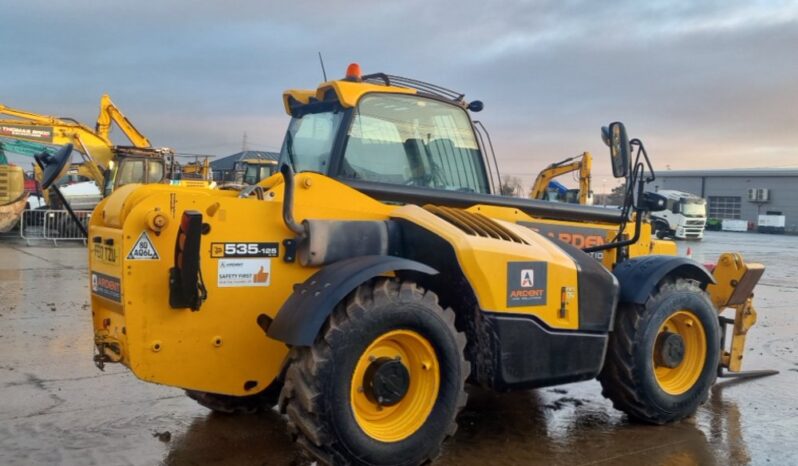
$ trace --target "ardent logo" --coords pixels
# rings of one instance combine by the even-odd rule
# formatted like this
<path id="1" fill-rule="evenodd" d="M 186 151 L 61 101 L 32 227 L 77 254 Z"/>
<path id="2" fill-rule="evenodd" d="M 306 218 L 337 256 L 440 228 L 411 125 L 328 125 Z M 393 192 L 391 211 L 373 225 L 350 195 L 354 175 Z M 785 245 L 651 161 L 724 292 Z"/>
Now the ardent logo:
<path id="1" fill-rule="evenodd" d="M 507 262 L 507 307 L 545 306 L 547 302 L 546 290 L 547 286 L 547 263 L 540 261 L 525 261 L 521 262 Z"/>
<path id="2" fill-rule="evenodd" d="M 530 288 L 534 287 L 534 269 L 521 269 L 521 279 L 520 286 L 523 288 Z"/>

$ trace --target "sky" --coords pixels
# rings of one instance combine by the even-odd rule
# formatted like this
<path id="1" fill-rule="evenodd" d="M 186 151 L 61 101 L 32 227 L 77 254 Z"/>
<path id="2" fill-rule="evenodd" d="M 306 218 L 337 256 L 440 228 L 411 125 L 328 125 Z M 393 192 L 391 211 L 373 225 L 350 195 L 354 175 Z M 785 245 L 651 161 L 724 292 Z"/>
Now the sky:
<path id="1" fill-rule="evenodd" d="M 322 52 L 329 77 L 342 77 L 348 63 L 359 62 L 364 73 L 383 72 L 425 80 L 464 92 L 467 99 L 483 100 L 486 109 L 474 115 L 490 129 L 502 174 L 519 176 L 528 187 L 539 170 L 550 163 L 587 151 L 594 153 L 594 190 L 612 187 L 608 151 L 600 140 L 600 126 L 623 120 L 631 136 L 643 140 L 657 170 L 756 167 L 798 167 L 798 1 L 529 1 L 507 2 L 478 0 L 381 2 L 228 0 L 224 2 L 173 0 L 124 2 L 76 0 L 0 0 L 0 104 L 41 113 L 72 117 L 93 127 L 101 94 L 107 91 L 120 109 L 157 146 L 171 147 L 179 152 L 225 156 L 241 150 L 244 132 L 250 150 L 278 150 L 288 121 L 280 100 L 283 89 L 314 88 L 323 80 L 316 53 Z M 118 131 L 112 134 L 118 143 L 126 142 Z"/>

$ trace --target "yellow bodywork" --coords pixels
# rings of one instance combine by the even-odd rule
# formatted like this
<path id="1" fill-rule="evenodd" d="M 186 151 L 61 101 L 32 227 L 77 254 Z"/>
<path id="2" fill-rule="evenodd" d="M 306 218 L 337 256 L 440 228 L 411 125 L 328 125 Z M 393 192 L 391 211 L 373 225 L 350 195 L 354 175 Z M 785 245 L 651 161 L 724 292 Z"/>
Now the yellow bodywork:
<path id="1" fill-rule="evenodd" d="M 279 257 L 270 258 L 269 285 L 254 287 L 217 287 L 220 259 L 213 256 L 210 243 L 238 242 L 260 242 L 279 243 L 295 236 L 281 221 L 283 185 L 272 177 L 268 181 L 275 185 L 263 199 L 238 197 L 237 191 L 199 190 L 161 185 L 132 185 L 121 188 L 100 203 L 91 219 L 89 240 L 95 336 L 98 346 L 110 360 L 123 362 L 142 380 L 197 390 L 241 396 L 262 390 L 279 374 L 288 348 L 282 343 L 267 337 L 256 322 L 261 313 L 273 318 L 295 287 L 319 269 L 285 262 Z M 421 207 L 384 204 L 321 174 L 304 173 L 297 175 L 294 211 L 295 218 L 368 220 L 405 219 L 439 235 L 454 247 L 461 269 L 473 287 L 481 309 L 534 315 L 553 329 L 576 329 L 579 319 L 576 263 L 565 252 L 533 231 L 510 222 L 499 222 L 530 244 L 523 244 L 469 235 Z M 201 211 L 211 231 L 202 241 L 200 265 L 209 296 L 197 312 L 169 307 L 169 270 L 174 264 L 173 254 L 178 227 L 184 209 Z M 511 261 L 543 261 L 548 263 L 547 305 L 507 307 L 507 263 Z M 158 259 L 129 259 L 132 249 L 145 233 L 157 253 Z M 153 218 L 159 214 L 165 218 L 161 227 L 153 228 Z M 120 295 L 109 298 L 115 287 Z"/>
<path id="2" fill-rule="evenodd" d="M 535 218 L 519 210 L 487 205 L 471 206 L 468 210 L 482 213 L 488 217 L 518 224 L 539 232 L 545 236 L 565 242 L 581 249 L 608 243 L 617 236 L 619 225 L 614 223 L 591 223 L 555 220 Z M 675 242 L 655 239 L 651 233 L 651 225 L 646 222 L 642 222 L 640 240 L 628 247 L 628 257 L 631 258 L 654 254 L 669 255 L 676 255 L 677 249 Z M 618 261 L 618 249 L 612 249 L 593 254 L 607 269 L 612 270 Z M 625 228 L 624 235 L 630 238 L 634 236 L 635 222 L 629 222 Z"/>
<path id="3" fill-rule="evenodd" d="M 398 86 L 389 86 L 358 82 L 354 81 L 336 80 L 323 83 L 316 90 L 302 90 L 294 89 L 285 91 L 283 95 L 283 100 L 286 113 L 292 115 L 292 100 L 299 104 L 305 104 L 309 103 L 311 98 L 322 101 L 328 92 L 334 92 L 339 103 L 345 108 L 351 108 L 356 106 L 360 98 L 364 95 L 371 92 L 389 93 L 410 94 L 416 94 L 417 90 Z"/>

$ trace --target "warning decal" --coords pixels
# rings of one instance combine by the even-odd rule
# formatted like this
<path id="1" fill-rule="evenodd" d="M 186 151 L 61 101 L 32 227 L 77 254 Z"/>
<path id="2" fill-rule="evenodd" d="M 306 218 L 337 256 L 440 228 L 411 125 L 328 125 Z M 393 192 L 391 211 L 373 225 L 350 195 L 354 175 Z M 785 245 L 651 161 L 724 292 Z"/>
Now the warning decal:
<path id="1" fill-rule="evenodd" d="M 244 258 L 240 259 L 219 259 L 218 264 L 217 287 L 254 287 L 261 286 L 265 287 L 270 285 L 270 259 L 254 258 Z"/>
<path id="2" fill-rule="evenodd" d="M 139 237 L 135 243 L 127 256 L 127 260 L 159 260 L 160 257 L 145 230 Z"/>

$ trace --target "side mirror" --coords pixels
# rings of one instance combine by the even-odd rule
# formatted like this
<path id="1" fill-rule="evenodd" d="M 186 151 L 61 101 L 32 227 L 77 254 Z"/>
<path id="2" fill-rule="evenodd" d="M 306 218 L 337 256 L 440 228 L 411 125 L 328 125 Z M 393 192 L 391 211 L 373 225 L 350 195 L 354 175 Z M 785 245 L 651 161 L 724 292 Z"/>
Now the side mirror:
<path id="1" fill-rule="evenodd" d="M 602 138 L 605 144 L 609 146 L 610 150 L 613 176 L 617 178 L 624 178 L 628 176 L 630 164 L 630 147 L 628 137 L 624 125 L 620 122 L 613 122 L 607 127 L 602 127 Z"/>
<path id="2" fill-rule="evenodd" d="M 478 100 L 477 100 L 470 102 L 467 107 L 469 111 L 475 112 L 479 112 L 483 110 L 484 106 L 483 102 Z"/>
<path id="3" fill-rule="evenodd" d="M 43 173 L 40 184 L 42 190 L 47 190 L 59 179 L 65 175 L 69 168 L 69 162 L 73 148 L 73 144 L 67 144 L 59 148 L 56 153 L 52 155 L 45 151 L 35 155 L 34 158 L 41 169 Z"/>
<path id="4" fill-rule="evenodd" d="M 643 209 L 652 212 L 656 212 L 666 210 L 667 206 L 667 201 L 666 197 L 657 193 L 653 192 L 644 192 L 643 197 Z"/>

